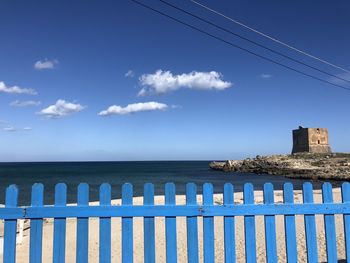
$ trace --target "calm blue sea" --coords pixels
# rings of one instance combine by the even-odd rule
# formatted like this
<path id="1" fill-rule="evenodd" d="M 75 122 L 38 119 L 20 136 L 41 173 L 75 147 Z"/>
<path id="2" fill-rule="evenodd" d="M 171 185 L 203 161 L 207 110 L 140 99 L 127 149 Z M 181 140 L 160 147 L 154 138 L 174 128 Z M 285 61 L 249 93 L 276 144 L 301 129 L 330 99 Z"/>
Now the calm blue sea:
<path id="1" fill-rule="evenodd" d="M 11 184 L 16 184 L 19 188 L 20 192 L 19 197 L 19 204 L 25 205 L 30 203 L 30 192 L 32 184 L 39 182 L 44 184 L 45 188 L 45 203 L 50 205 L 53 201 L 55 184 L 62 182 L 66 183 L 68 187 L 68 202 L 76 202 L 76 195 L 77 185 L 82 182 L 87 182 L 90 186 L 90 200 L 94 201 L 98 200 L 98 190 L 100 184 L 106 182 L 112 184 L 112 190 L 113 198 L 119 198 L 121 193 L 121 185 L 126 182 L 131 182 L 134 186 L 135 197 L 143 194 L 143 184 L 147 182 L 154 183 L 156 194 L 163 194 L 163 190 L 165 182 L 174 182 L 177 187 L 177 193 L 184 194 L 185 184 L 192 181 L 198 185 L 198 191 L 201 192 L 203 183 L 208 182 L 213 183 L 215 192 L 222 192 L 223 185 L 227 182 L 233 183 L 235 187 L 235 191 L 241 191 L 244 183 L 248 182 L 252 182 L 256 189 L 262 189 L 263 183 L 268 182 L 272 182 L 276 189 L 281 189 L 284 182 L 293 182 L 296 189 L 300 189 L 304 180 L 297 179 L 293 180 L 280 176 L 260 175 L 237 173 L 226 173 L 218 171 L 213 171 L 208 168 L 209 161 L 151 161 L 141 162 L 69 162 L 37 163 L 0 163 L 0 203 L 4 204 L 5 188 Z M 314 187 L 320 187 L 320 182 L 315 182 Z"/>

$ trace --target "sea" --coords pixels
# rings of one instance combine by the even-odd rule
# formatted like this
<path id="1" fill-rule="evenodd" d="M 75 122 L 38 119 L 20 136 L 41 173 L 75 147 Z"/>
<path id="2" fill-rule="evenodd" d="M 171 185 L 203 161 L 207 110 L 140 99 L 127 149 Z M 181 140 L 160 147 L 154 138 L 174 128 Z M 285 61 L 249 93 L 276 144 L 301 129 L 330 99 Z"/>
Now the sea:
<path id="1" fill-rule="evenodd" d="M 197 184 L 198 193 L 201 193 L 203 184 L 208 182 L 213 184 L 215 193 L 222 193 L 224 183 L 233 183 L 235 191 L 242 191 L 243 185 L 248 182 L 253 183 L 255 190 L 262 190 L 264 183 L 269 182 L 273 183 L 275 189 L 282 189 L 284 182 L 292 182 L 295 189 L 301 189 L 303 183 L 308 180 L 298 179 L 292 179 L 282 176 L 259 174 L 239 173 L 216 171 L 209 169 L 209 161 L 124 161 L 122 162 L 37 162 L 15 163 L 0 163 L 0 204 L 4 204 L 6 187 L 12 184 L 16 184 L 19 190 L 19 195 L 18 199 L 19 205 L 29 205 L 31 198 L 31 186 L 35 183 L 42 183 L 45 188 L 44 200 L 45 204 L 52 204 L 54 201 L 54 188 L 57 183 L 67 183 L 67 202 L 72 203 L 77 203 L 76 194 L 78 184 L 84 182 L 89 184 L 90 194 L 90 201 L 98 201 L 99 195 L 99 186 L 103 183 L 109 183 L 112 187 L 112 198 L 120 198 L 121 194 L 121 185 L 127 182 L 133 184 L 134 196 L 142 196 L 143 192 L 143 185 L 148 182 L 155 184 L 155 195 L 164 195 L 164 185 L 168 182 L 172 182 L 176 184 L 176 188 L 177 194 L 185 194 L 185 189 L 186 183 L 192 182 Z M 320 188 L 322 183 L 318 181 L 313 182 L 314 188 Z M 334 182 L 334 184 L 339 184 L 339 182 Z"/>

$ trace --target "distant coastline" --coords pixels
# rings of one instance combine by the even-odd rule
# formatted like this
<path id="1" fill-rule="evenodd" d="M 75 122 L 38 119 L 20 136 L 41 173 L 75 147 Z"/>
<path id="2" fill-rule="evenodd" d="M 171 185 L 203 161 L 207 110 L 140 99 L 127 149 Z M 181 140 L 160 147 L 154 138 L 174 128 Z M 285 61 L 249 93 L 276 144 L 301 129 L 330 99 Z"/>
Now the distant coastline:
<path id="1" fill-rule="evenodd" d="M 254 158 L 249 158 L 242 160 L 228 160 L 224 162 L 218 162 L 214 161 L 209 164 L 209 167 L 214 170 L 218 170 L 228 172 L 234 172 L 264 174 L 284 176 L 290 178 L 299 178 L 317 180 L 317 179 L 326 180 L 350 180 L 350 153 L 332 153 L 328 154 L 310 153 L 297 153 L 299 154 L 285 155 L 257 156 Z"/>

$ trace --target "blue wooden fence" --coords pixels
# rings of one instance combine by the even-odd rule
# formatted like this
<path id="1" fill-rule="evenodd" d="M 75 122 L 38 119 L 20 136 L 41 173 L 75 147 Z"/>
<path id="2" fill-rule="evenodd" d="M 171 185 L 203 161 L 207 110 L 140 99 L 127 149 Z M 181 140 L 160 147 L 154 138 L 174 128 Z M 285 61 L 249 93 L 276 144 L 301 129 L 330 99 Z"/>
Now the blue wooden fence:
<path id="1" fill-rule="evenodd" d="M 331 183 L 324 183 L 322 189 L 323 203 L 314 203 L 312 184 L 307 182 L 303 186 L 303 204 L 294 203 L 293 184 L 285 183 L 283 191 L 284 203 L 275 204 L 273 185 L 267 182 L 264 186 L 264 204 L 254 204 L 254 194 L 253 185 L 249 183 L 244 185 L 244 204 L 234 204 L 234 190 L 232 184 L 225 184 L 223 191 L 223 205 L 213 205 L 213 187 L 210 183 L 203 184 L 203 204 L 198 204 L 196 199 L 197 191 L 196 185 L 192 183 L 186 185 L 186 205 L 176 205 L 175 198 L 176 192 L 174 184 L 168 182 L 165 186 L 165 205 L 154 205 L 154 185 L 147 183 L 144 187 L 144 205 L 133 205 L 133 186 L 127 183 L 122 186 L 122 206 L 111 205 L 111 187 L 108 183 L 100 185 L 100 206 L 89 206 L 89 186 L 84 183 L 78 185 L 77 206 L 66 206 L 66 185 L 61 183 L 56 185 L 55 192 L 55 202 L 53 206 L 44 205 L 44 188 L 42 184 L 34 184 L 32 188 L 32 206 L 17 207 L 18 188 L 14 185 L 7 187 L 5 207 L 0 208 L 0 219 L 4 219 L 4 234 L 3 263 L 9 263 L 16 262 L 16 228 L 18 219 L 30 219 L 30 251 L 29 262 L 34 263 L 42 262 L 42 235 L 44 218 L 54 218 L 53 261 L 58 263 L 65 262 L 66 218 L 77 218 L 76 262 L 88 262 L 88 229 L 90 217 L 98 217 L 100 221 L 99 262 L 111 262 L 111 217 L 121 217 L 122 223 L 122 262 L 127 263 L 133 262 L 133 217 L 144 217 L 144 263 L 155 262 L 156 253 L 155 234 L 155 217 L 165 217 L 166 249 L 166 262 L 177 262 L 176 217 L 183 216 L 187 218 L 187 251 L 188 262 L 198 262 L 198 230 L 197 217 L 203 217 L 203 244 L 204 262 L 214 262 L 215 257 L 214 242 L 214 216 L 223 216 L 224 224 L 224 244 L 225 262 L 235 262 L 235 216 L 244 216 L 245 236 L 246 262 L 256 262 L 256 233 L 255 216 L 264 215 L 265 241 L 267 262 L 277 262 L 275 215 L 284 215 L 285 230 L 286 252 L 288 262 L 298 262 L 297 249 L 295 215 L 304 215 L 306 241 L 308 262 L 318 262 L 315 215 L 320 214 L 324 216 L 327 256 L 328 262 L 337 262 L 337 255 L 335 221 L 334 214 L 342 214 L 344 222 L 345 248 L 348 262 L 350 262 L 350 183 L 345 182 L 341 187 L 342 195 L 342 203 L 333 203 L 332 188 Z"/>

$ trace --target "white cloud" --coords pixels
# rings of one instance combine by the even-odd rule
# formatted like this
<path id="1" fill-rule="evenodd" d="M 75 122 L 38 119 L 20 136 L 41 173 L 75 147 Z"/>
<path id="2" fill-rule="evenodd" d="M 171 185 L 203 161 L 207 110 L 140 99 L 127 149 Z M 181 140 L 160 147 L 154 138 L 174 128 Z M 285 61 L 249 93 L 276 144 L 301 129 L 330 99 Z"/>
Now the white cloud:
<path id="1" fill-rule="evenodd" d="M 261 76 L 260 77 L 264 79 L 268 79 L 272 77 L 272 75 L 271 74 L 263 73 L 259 75 Z"/>
<path id="2" fill-rule="evenodd" d="M 222 74 L 218 72 L 214 71 L 208 72 L 201 72 L 193 71 L 189 73 L 185 73 L 178 75 L 174 75 L 169 71 L 158 70 L 153 74 L 144 74 L 139 78 L 140 83 L 143 87 L 137 95 L 141 96 L 154 93 L 155 94 L 161 94 L 176 90 L 181 88 L 185 88 L 203 90 L 223 90 L 228 88 L 234 85 L 230 82 L 221 80 Z"/>
<path id="3" fill-rule="evenodd" d="M 2 92 L 10 94 L 23 94 L 36 95 L 37 93 L 34 89 L 22 88 L 21 88 L 17 86 L 7 87 L 5 83 L 1 81 L 0 82 L 0 92 Z"/>
<path id="4" fill-rule="evenodd" d="M 3 131 L 8 132 L 15 132 L 26 131 L 30 131 L 33 129 L 30 127 L 26 127 L 19 129 L 16 128 L 12 126 L 6 126 L 8 127 L 4 127 L 3 130 Z"/>
<path id="5" fill-rule="evenodd" d="M 67 102 L 64 100 L 60 99 L 53 105 L 51 105 L 46 108 L 42 109 L 38 114 L 46 116 L 48 118 L 58 118 L 63 117 L 81 111 L 86 107 L 79 104 L 78 104 Z"/>
<path id="6" fill-rule="evenodd" d="M 14 127 L 10 126 L 6 127 L 5 128 L 4 126 L 3 131 L 10 132 L 15 132 L 16 130 Z"/>
<path id="7" fill-rule="evenodd" d="M 127 77 L 131 78 L 134 77 L 135 74 L 134 73 L 132 70 L 128 70 L 125 74 L 124 76 Z"/>
<path id="8" fill-rule="evenodd" d="M 152 102 L 147 102 L 139 103 L 129 104 L 125 107 L 118 106 L 116 105 L 110 106 L 107 110 L 101 111 L 98 115 L 102 116 L 117 115 L 122 115 L 140 112 L 149 111 L 166 110 L 168 107 L 168 105 L 162 103 L 151 101 Z"/>
<path id="9" fill-rule="evenodd" d="M 33 100 L 25 101 L 21 101 L 17 100 L 12 102 L 11 101 L 10 106 L 17 107 L 21 107 L 34 106 L 38 106 L 42 103 L 39 101 L 31 101 Z"/>
<path id="10" fill-rule="evenodd" d="M 46 58 L 47 59 L 37 61 L 34 65 L 34 68 L 38 70 L 49 69 L 54 69 L 59 62 L 55 59 L 56 60 L 49 60 Z"/>

